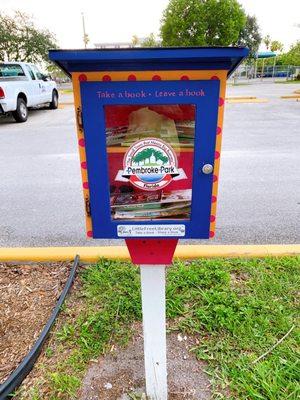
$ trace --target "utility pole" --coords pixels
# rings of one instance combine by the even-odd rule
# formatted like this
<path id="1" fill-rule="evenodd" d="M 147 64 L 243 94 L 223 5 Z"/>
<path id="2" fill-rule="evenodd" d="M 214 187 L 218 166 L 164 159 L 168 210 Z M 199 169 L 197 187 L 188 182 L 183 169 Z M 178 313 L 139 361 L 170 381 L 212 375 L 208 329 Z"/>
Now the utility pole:
<path id="1" fill-rule="evenodd" d="M 88 42 L 89 42 L 89 38 L 87 32 L 86 34 L 85 23 L 84 13 L 82 11 L 81 16 L 82 14 L 82 19 L 83 33 L 83 37 L 84 47 L 86 50 L 87 46 Z"/>

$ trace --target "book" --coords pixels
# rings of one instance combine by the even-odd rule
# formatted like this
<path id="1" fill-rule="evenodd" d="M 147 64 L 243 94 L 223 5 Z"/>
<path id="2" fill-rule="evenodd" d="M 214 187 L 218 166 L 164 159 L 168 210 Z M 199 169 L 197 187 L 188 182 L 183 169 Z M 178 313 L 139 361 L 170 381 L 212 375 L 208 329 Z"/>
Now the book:
<path id="1" fill-rule="evenodd" d="M 111 203 L 112 219 L 150 219 L 172 217 L 188 218 L 190 214 L 191 204 L 191 198 L 192 192 L 191 189 L 179 190 L 151 193 L 145 192 L 123 193 L 111 194 Z"/>
<path id="2" fill-rule="evenodd" d="M 154 137 L 159 138 L 165 141 L 171 145 L 175 147 L 194 147 L 195 125 L 195 121 L 179 121 L 174 124 L 175 128 L 174 130 L 162 129 L 161 130 L 145 129 L 139 130 L 132 127 L 127 126 L 123 126 L 111 128 L 106 128 L 106 138 L 107 146 L 116 146 L 129 147 L 135 142 L 144 138 L 150 137 Z"/>

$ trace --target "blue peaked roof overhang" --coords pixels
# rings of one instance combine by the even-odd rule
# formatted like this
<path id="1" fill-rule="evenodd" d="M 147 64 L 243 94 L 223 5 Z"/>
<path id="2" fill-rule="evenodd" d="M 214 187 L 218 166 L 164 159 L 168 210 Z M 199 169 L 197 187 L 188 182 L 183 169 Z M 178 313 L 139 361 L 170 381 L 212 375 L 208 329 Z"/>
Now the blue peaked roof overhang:
<path id="1" fill-rule="evenodd" d="M 265 51 L 263 52 L 257 52 L 256 54 L 256 58 L 269 58 L 276 57 L 276 53 L 274 52 L 269 51 Z"/>
<path id="2" fill-rule="evenodd" d="M 49 59 L 54 62 L 70 76 L 72 72 L 93 71 L 130 71 L 163 70 L 228 70 L 228 78 L 249 53 L 248 49 L 244 47 L 189 47 L 177 48 L 139 48 L 117 49 L 56 50 L 49 50 Z"/>

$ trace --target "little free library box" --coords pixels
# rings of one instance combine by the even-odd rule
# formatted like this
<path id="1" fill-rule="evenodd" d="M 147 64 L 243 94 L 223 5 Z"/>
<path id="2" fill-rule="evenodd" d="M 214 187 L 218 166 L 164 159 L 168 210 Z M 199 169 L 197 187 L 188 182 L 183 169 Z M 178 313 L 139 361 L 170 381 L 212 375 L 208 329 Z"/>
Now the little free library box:
<path id="1" fill-rule="evenodd" d="M 144 244 L 146 238 L 172 239 L 176 243 L 179 238 L 207 239 L 213 237 L 215 230 L 217 194 L 226 82 L 227 78 L 248 54 L 248 48 L 204 48 L 145 48 L 86 50 L 50 50 L 50 58 L 72 78 L 76 112 L 78 138 L 86 213 L 87 235 L 94 238 L 123 238 L 132 243 L 142 243 L 130 239 L 140 239 Z"/>
<path id="2" fill-rule="evenodd" d="M 192 238 L 207 239 L 214 236 L 215 229 L 217 194 L 226 80 L 248 53 L 247 48 L 143 48 L 92 50 L 50 50 L 50 58 L 72 78 L 75 102 L 78 137 L 87 225 L 87 236 L 95 238 L 124 238 L 133 263 L 140 264 L 143 324 L 146 394 L 152 400 L 168 400 L 166 352 L 165 272 L 166 265 L 170 264 L 179 238 Z"/>

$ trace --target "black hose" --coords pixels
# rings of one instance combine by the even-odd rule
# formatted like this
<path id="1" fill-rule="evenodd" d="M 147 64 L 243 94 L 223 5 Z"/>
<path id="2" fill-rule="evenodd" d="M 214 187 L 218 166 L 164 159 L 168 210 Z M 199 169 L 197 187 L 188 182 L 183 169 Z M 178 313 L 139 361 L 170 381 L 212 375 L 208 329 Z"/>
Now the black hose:
<path id="1" fill-rule="evenodd" d="M 32 348 L 24 358 L 20 364 L 0 387 L 0 400 L 5 400 L 11 397 L 16 388 L 19 386 L 34 366 L 36 360 L 41 352 L 43 344 L 48 336 L 51 329 L 59 313 L 61 307 L 70 289 L 74 279 L 77 269 L 79 262 L 79 257 L 80 256 L 76 255 L 69 277 L 62 292 L 56 305 L 51 315 L 39 337 Z"/>

